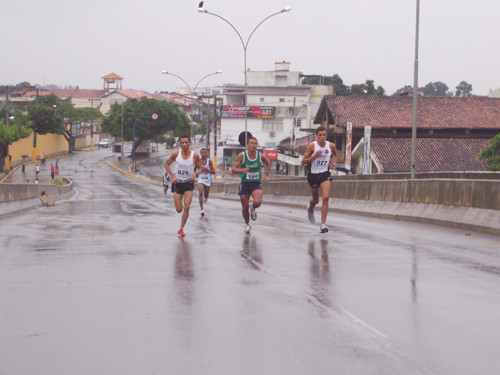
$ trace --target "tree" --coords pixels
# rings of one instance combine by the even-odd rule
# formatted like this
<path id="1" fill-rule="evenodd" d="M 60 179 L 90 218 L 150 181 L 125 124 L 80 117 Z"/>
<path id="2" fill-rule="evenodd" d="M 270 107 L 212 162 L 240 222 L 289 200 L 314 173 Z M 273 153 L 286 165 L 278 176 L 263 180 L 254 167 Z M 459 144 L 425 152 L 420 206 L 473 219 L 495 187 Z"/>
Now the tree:
<path id="1" fill-rule="evenodd" d="M 456 87 L 455 96 L 458 97 L 466 97 L 470 95 L 472 91 L 472 84 L 467 83 L 466 81 L 461 81 Z"/>
<path id="2" fill-rule="evenodd" d="M 335 95 L 340 96 L 344 96 L 348 95 L 349 87 L 344 84 L 342 78 L 337 74 L 332 75 L 327 81 L 329 85 L 333 85 L 334 87 Z"/>
<path id="3" fill-rule="evenodd" d="M 377 86 L 377 88 L 375 94 L 376 96 L 381 97 L 386 96 L 385 89 L 381 86 Z"/>
<path id="4" fill-rule="evenodd" d="M 378 86 L 375 89 L 374 81 L 367 79 L 365 83 L 359 84 L 353 84 L 350 89 L 348 95 L 357 96 L 376 96 L 380 97 L 385 96 L 385 90 L 382 86 Z"/>
<path id="5" fill-rule="evenodd" d="M 439 81 L 437 82 L 429 82 L 422 90 L 424 94 L 424 96 L 447 96 L 448 85 Z"/>
<path id="6" fill-rule="evenodd" d="M 307 76 L 303 77 L 302 84 L 309 85 L 325 85 L 334 86 L 334 91 L 337 96 L 344 96 L 348 95 L 349 87 L 344 84 L 342 78 L 337 74 L 330 76 L 315 75 Z"/>
<path id="7" fill-rule="evenodd" d="M 395 92 L 394 91 L 393 95 L 399 95 L 404 93 L 411 92 L 413 91 L 413 87 L 410 85 L 405 85 L 405 86 L 399 89 Z"/>
<path id="8" fill-rule="evenodd" d="M 103 116 L 99 109 L 89 107 L 75 108 L 71 105 L 68 106 L 69 103 L 61 103 L 62 105 L 56 109 L 64 119 L 63 131 L 63 135 L 68 143 L 68 152 L 71 153 L 74 149 L 74 139 L 72 129 L 73 124 L 94 122 L 98 120 L 103 117 Z"/>
<path id="9" fill-rule="evenodd" d="M 486 166 L 485 170 L 490 171 L 500 171 L 500 132 L 493 139 L 489 140 L 490 146 L 480 151 L 478 155 L 478 160 L 482 160 L 486 159 Z"/>
<path id="10" fill-rule="evenodd" d="M 28 137 L 31 133 L 31 129 L 27 125 L 28 119 L 20 111 L 16 110 L 14 111 L 13 118 L 9 120 L 9 126 L 7 127 L 4 120 L 5 116 L 5 107 L 0 112 L 0 171 L 3 171 L 4 167 L 4 160 L 8 155 L 8 149 L 9 145 L 23 138 Z"/>
<path id="11" fill-rule="evenodd" d="M 123 103 L 123 132 L 125 140 L 131 141 L 133 137 L 133 126 L 136 121 L 136 139 L 135 147 L 137 148 L 143 140 L 154 139 L 158 136 L 170 131 L 176 136 L 190 133 L 190 121 L 185 114 L 180 111 L 178 107 L 174 103 L 166 101 L 160 101 L 155 99 L 141 98 L 140 100 L 136 99 L 130 99 Z M 110 133 L 114 136 L 121 136 L 122 128 L 122 104 L 113 104 L 108 115 L 102 120 L 102 130 Z M 158 116 L 158 120 L 142 119 L 136 120 L 141 116 L 151 116 L 155 112 Z"/>
<path id="12" fill-rule="evenodd" d="M 63 134 L 63 119 L 56 110 L 59 98 L 53 94 L 52 94 L 39 98 L 28 105 L 28 118 L 30 122 L 30 126 L 35 133 L 43 135 L 49 133 Z"/>
<path id="13" fill-rule="evenodd" d="M 102 113 L 97 108 L 75 108 L 70 101 L 62 100 L 55 95 L 51 94 L 46 96 L 40 97 L 36 100 L 28 105 L 28 117 L 30 121 L 30 126 L 35 133 L 33 147 L 36 148 L 36 134 L 44 134 L 51 133 L 63 135 L 68 143 L 68 150 L 71 154 L 74 148 L 74 141 L 71 128 L 73 123 L 94 121 L 102 117 Z"/>

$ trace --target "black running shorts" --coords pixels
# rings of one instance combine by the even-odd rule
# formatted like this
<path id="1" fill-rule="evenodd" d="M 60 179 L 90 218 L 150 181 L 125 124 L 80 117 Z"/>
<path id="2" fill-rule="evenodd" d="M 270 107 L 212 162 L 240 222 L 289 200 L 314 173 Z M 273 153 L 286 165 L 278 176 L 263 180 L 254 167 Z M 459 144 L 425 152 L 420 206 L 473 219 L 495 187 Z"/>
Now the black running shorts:
<path id="1" fill-rule="evenodd" d="M 238 195 L 251 195 L 251 193 L 255 190 L 262 190 L 262 185 L 260 181 L 253 181 L 249 182 L 243 181 L 240 184 Z"/>
<path id="2" fill-rule="evenodd" d="M 187 181 L 185 182 L 180 182 L 173 184 L 172 185 L 172 192 L 182 195 L 187 191 L 193 191 L 194 189 L 194 182 L 192 181 Z"/>
<path id="3" fill-rule="evenodd" d="M 327 180 L 331 178 L 331 174 L 329 171 L 325 171 L 327 172 L 317 173 L 319 174 L 309 173 L 307 180 L 309 184 L 312 188 L 319 188 L 321 184 L 322 183 Z"/>

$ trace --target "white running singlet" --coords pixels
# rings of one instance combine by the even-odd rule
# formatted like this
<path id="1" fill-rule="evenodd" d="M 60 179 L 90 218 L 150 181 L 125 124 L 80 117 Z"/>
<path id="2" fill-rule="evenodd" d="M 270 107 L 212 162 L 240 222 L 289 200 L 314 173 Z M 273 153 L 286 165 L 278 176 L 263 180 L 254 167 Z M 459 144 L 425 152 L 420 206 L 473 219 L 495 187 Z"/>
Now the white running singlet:
<path id="1" fill-rule="evenodd" d="M 176 162 L 173 170 L 175 177 L 181 182 L 186 182 L 190 180 L 194 172 L 195 165 L 194 164 L 194 151 L 191 150 L 191 153 L 188 159 L 183 159 L 182 154 L 182 150 L 180 150 L 176 159 Z"/>
<path id="2" fill-rule="evenodd" d="M 311 168 L 310 172 L 316 174 L 327 172 L 329 169 L 329 165 L 332 154 L 329 141 L 325 141 L 325 147 L 320 147 L 316 141 L 314 141 L 314 150 L 312 155 L 314 155 L 317 151 L 321 150 L 323 155 L 311 161 Z"/>
<path id="3" fill-rule="evenodd" d="M 204 170 L 198 175 L 198 179 L 197 182 L 200 183 L 204 184 L 206 186 L 211 186 L 212 184 L 212 174 Z M 200 166 L 210 169 L 210 160 L 208 157 L 207 160 L 205 164 Z"/>

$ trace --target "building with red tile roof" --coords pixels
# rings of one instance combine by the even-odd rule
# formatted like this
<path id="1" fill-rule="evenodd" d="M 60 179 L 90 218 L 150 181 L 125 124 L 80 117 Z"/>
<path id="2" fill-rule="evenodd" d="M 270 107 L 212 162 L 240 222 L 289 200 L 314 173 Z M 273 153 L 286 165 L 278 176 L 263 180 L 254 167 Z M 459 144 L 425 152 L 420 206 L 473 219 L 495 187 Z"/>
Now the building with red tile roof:
<path id="1" fill-rule="evenodd" d="M 419 97 L 418 102 L 416 158 L 416 172 L 445 171 L 474 171 L 484 168 L 484 161 L 477 161 L 477 155 L 481 149 L 488 146 L 488 141 L 500 132 L 500 99 L 496 98 L 470 96 L 468 97 Z M 336 145 L 339 152 L 338 164 L 342 167 L 346 156 L 346 130 L 348 122 L 352 124 L 353 166 L 359 173 L 365 126 L 371 125 L 371 155 L 373 172 L 410 172 L 412 118 L 413 100 L 411 96 L 370 97 L 360 96 L 325 96 L 318 110 L 314 123 L 325 126 L 329 131 L 329 137 Z"/>

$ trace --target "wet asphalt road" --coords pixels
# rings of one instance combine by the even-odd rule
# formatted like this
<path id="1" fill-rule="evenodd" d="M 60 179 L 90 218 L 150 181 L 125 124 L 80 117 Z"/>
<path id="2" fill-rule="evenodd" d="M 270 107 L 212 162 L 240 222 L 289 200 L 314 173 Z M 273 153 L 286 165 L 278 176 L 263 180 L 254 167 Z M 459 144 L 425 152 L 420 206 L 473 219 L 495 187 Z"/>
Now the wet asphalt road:
<path id="1" fill-rule="evenodd" d="M 456 374 L 496 374 L 500 365 L 500 321 L 500 238 L 445 228 L 329 213 L 330 233 L 322 235 L 306 219 L 304 210 L 266 205 L 265 198 L 251 235 L 245 235 L 238 201 L 210 199 L 206 207 L 207 216 L 201 219 L 196 199 L 193 203 L 184 241 L 175 235 L 181 219 L 173 208 L 172 195 L 164 196 L 161 186 L 146 185 L 122 175 L 102 163 L 112 153 L 107 149 L 61 159 L 61 168 L 75 183 L 76 195 L 69 201 L 0 218 L 0 375 L 8 374 Z"/>

